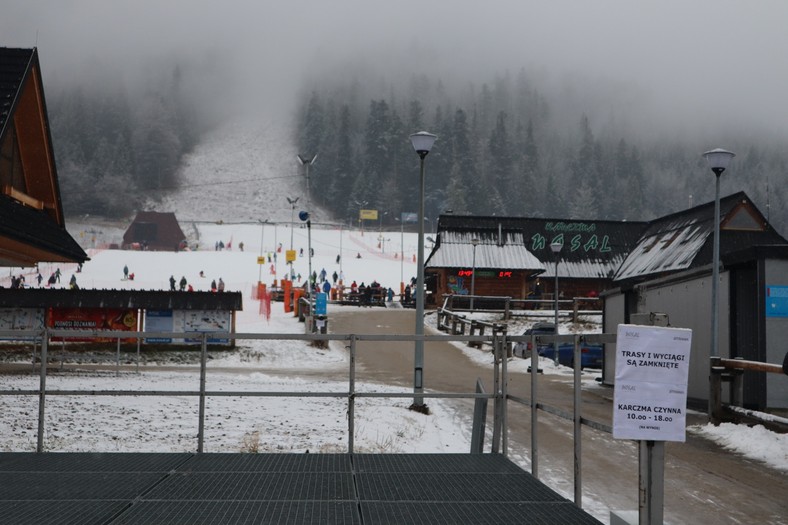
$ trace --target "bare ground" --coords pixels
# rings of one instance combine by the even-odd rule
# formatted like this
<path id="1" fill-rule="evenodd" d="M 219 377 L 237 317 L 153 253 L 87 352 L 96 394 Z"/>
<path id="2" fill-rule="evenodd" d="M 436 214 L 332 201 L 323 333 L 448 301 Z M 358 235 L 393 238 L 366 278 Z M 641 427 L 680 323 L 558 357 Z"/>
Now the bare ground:
<path id="1" fill-rule="evenodd" d="M 665 488 L 665 519 L 667 523 L 772 524 L 788 524 L 788 476 L 782 472 L 723 449 L 710 441 L 688 433 L 686 443 L 666 443 Z M 582 468 L 583 506 L 600 518 L 605 509 L 637 510 L 637 447 L 634 441 L 614 440 L 610 434 L 584 427 L 582 437 Z M 462 351 L 447 343 L 426 343 L 425 348 L 425 388 L 432 391 L 472 392 L 477 378 L 481 376 L 489 392 L 492 386 L 492 357 L 488 367 L 480 366 L 465 356 Z M 570 497 L 573 492 L 573 448 L 571 423 L 540 411 L 538 432 L 539 474 L 547 482 L 559 482 L 553 488 Z M 359 380 L 379 381 L 391 384 L 413 385 L 413 343 L 361 342 L 358 348 Z M 332 314 L 330 329 L 335 333 L 414 333 L 414 310 L 366 310 Z M 530 410 L 515 403 L 508 403 L 509 457 L 530 471 Z M 539 376 L 538 401 L 572 411 L 572 384 L 563 376 Z M 583 392 L 583 417 L 611 425 L 612 409 L 612 390 L 602 388 Z M 511 373 L 508 387 L 511 394 L 529 398 L 530 374 Z M 693 414 L 688 417 L 687 425 L 706 423 L 705 415 Z M 471 415 L 471 401 L 463 401 L 460 407 L 466 414 Z"/>

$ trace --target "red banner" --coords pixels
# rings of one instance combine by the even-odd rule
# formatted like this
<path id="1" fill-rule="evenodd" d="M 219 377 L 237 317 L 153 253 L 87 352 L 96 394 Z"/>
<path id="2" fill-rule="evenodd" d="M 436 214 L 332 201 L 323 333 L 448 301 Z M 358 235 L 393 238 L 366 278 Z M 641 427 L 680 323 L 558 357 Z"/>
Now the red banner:
<path id="1" fill-rule="evenodd" d="M 47 320 L 47 326 L 54 329 L 137 331 L 137 309 L 72 308 L 51 308 Z M 68 341 L 93 342 L 115 342 L 117 338 L 67 338 Z M 135 338 L 127 338 L 120 341 L 127 342 L 135 342 Z M 53 338 L 53 340 L 61 340 L 64 338 Z"/>

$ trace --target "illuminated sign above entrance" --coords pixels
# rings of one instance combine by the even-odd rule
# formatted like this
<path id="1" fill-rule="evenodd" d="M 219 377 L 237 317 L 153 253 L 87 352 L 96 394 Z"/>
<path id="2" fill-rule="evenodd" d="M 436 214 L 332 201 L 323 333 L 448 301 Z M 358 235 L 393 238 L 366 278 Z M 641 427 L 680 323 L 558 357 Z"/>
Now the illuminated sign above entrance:
<path id="1" fill-rule="evenodd" d="M 482 278 L 482 277 L 489 278 L 505 278 L 503 279 L 513 278 L 514 272 L 510 270 L 502 270 L 498 271 L 494 270 L 476 270 L 477 277 Z M 462 270 L 458 270 L 457 275 L 459 277 L 471 277 L 473 274 L 473 270 L 469 269 Z"/>

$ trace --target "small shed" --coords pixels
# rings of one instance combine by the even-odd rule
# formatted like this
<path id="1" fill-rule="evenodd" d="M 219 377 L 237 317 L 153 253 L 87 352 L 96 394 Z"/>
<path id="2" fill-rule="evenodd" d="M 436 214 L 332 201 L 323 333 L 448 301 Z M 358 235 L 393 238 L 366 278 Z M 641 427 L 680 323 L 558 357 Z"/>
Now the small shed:
<path id="1" fill-rule="evenodd" d="M 123 248 L 158 251 L 178 251 L 186 246 L 186 237 L 181 228 L 174 213 L 168 212 L 143 211 L 138 213 L 134 220 L 124 234 L 123 239 Z"/>

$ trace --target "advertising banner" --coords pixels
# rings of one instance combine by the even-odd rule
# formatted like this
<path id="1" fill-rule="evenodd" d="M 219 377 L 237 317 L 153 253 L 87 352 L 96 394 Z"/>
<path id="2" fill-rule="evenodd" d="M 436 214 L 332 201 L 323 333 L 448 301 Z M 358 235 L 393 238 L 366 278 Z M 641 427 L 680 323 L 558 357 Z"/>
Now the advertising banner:
<path id="1" fill-rule="evenodd" d="M 0 330 L 35 330 L 44 328 L 44 310 L 40 308 L 0 308 Z"/>
<path id="2" fill-rule="evenodd" d="M 145 332 L 168 332 L 183 333 L 184 335 L 205 332 L 230 332 L 231 322 L 231 312 L 227 311 L 183 310 L 168 310 L 162 311 L 150 310 L 145 312 Z M 145 343 L 160 344 L 177 343 L 196 344 L 200 343 L 201 339 L 192 337 L 176 338 L 157 338 L 146 338 Z M 209 344 L 229 344 L 230 340 L 226 337 L 213 337 L 208 339 Z"/>
<path id="3" fill-rule="evenodd" d="M 0 330 L 39 330 L 44 328 L 45 310 L 40 308 L 0 308 Z"/>
<path id="4" fill-rule="evenodd" d="M 173 332 L 173 321 L 172 310 L 146 310 L 144 321 L 144 332 Z M 159 344 L 172 342 L 172 338 L 156 337 L 152 338 L 145 338 L 144 343 L 154 343 Z"/>
<path id="5" fill-rule="evenodd" d="M 137 331 L 137 309 L 91 308 L 52 308 L 47 323 L 48 327 L 58 329 L 87 330 L 96 330 Z M 67 338 L 68 341 L 91 342 L 116 342 L 117 338 Z M 122 338 L 121 342 L 134 342 L 135 338 Z M 64 338 L 52 338 L 58 341 Z"/>
<path id="6" fill-rule="evenodd" d="M 685 442 L 687 389 L 692 331 L 688 329 L 630 325 L 618 325 L 616 349 L 616 363 L 613 422 L 613 438 L 626 439 Z"/>
<path id="7" fill-rule="evenodd" d="M 315 315 L 327 315 L 327 294 L 322 292 L 315 295 Z"/>

